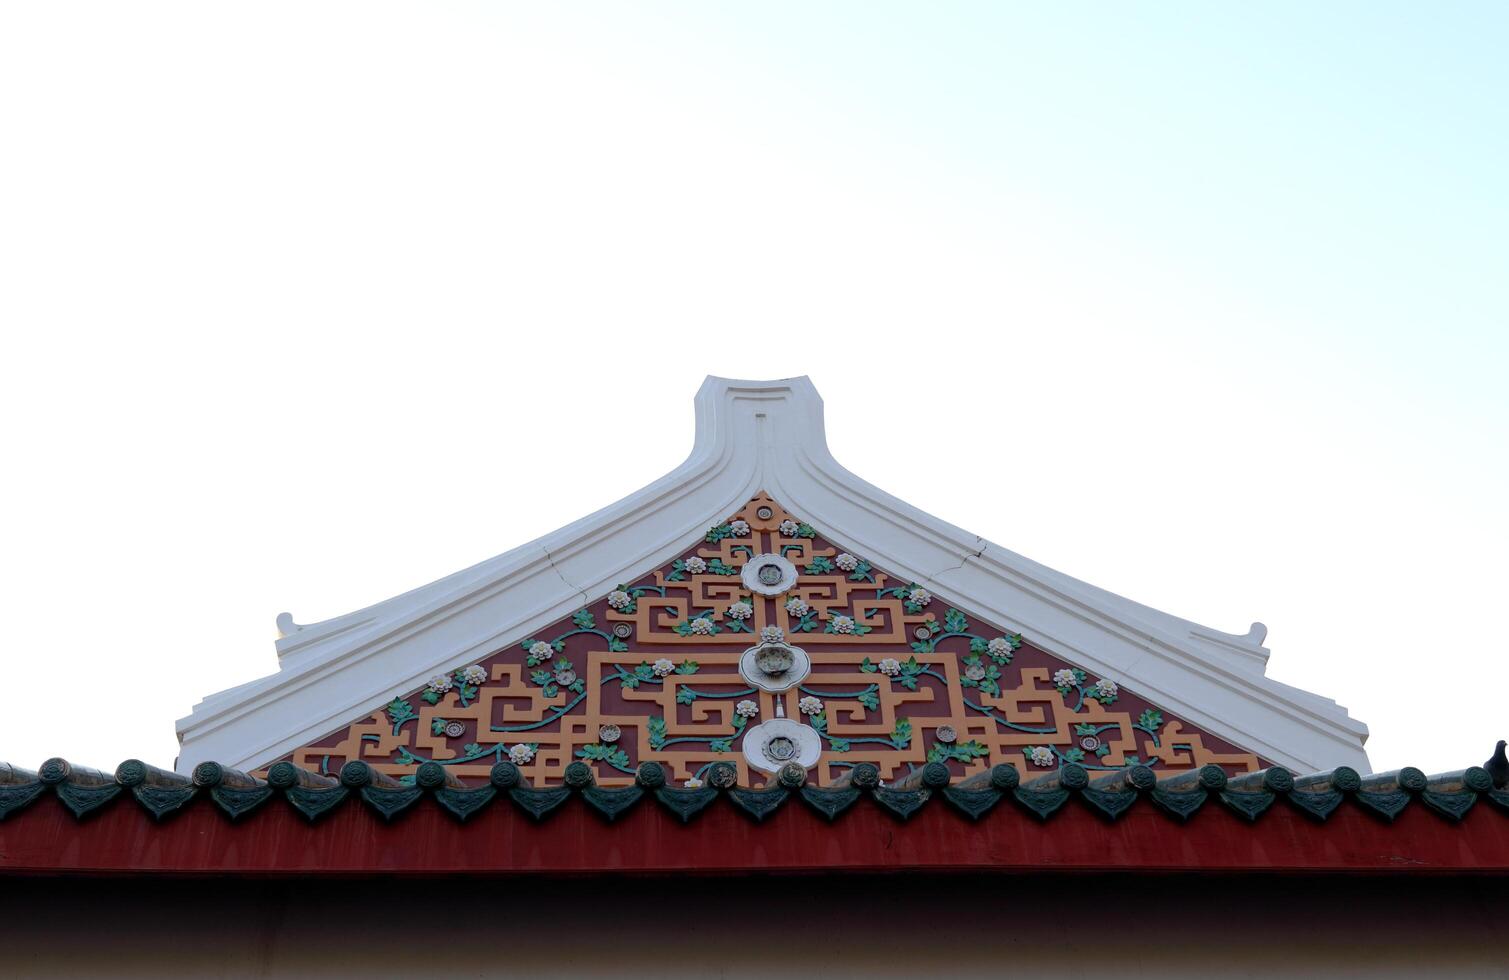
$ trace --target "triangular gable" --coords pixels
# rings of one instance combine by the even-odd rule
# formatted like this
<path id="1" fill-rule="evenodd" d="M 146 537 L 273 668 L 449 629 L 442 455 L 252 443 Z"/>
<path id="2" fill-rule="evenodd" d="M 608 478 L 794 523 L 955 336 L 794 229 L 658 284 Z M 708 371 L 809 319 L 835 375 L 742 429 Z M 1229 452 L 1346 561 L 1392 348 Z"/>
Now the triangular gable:
<path id="1" fill-rule="evenodd" d="M 1260 758 L 1177 718 L 1110 678 L 1091 675 L 918 585 L 885 572 L 870 557 L 844 550 L 764 493 L 707 531 L 702 542 L 663 567 L 633 579 L 545 629 L 472 664 L 455 664 L 419 689 L 401 692 L 379 711 L 289 754 L 294 764 L 330 775 L 355 758 L 402 779 L 424 761 L 437 761 L 457 775 L 484 781 L 495 763 L 512 760 L 536 786 L 560 783 L 566 765 L 582 759 L 592 766 L 599 786 L 630 785 L 641 762 L 661 762 L 675 781 L 699 783 L 716 761 L 735 764 L 741 785 L 762 786 L 785 761 L 786 742 L 751 744 L 791 734 L 816 746 L 813 781 L 830 786 L 857 763 L 872 762 L 885 782 L 905 776 L 926 762 L 946 762 L 958 777 L 1004 761 L 1030 774 L 1075 761 L 1094 773 L 1145 764 L 1162 771 L 1217 764 L 1232 772 L 1259 769 Z M 784 643 L 806 655 L 806 673 L 773 684 L 746 661 L 749 648 L 780 650 Z M 766 555 L 790 576 L 758 591 L 750 587 L 751 563 Z"/>
<path id="2" fill-rule="evenodd" d="M 808 381 L 736 382 L 712 378 L 698 395 L 697 442 L 686 464 L 633 496 L 529 545 L 368 609 L 306 627 L 282 615 L 279 673 L 208 698 L 180 723 L 180 772 L 207 758 L 251 768 L 321 743 L 342 742 L 353 718 L 367 718 L 371 757 L 392 760 L 400 749 L 441 759 L 472 744 L 496 757 L 498 742 L 433 734 L 434 720 L 458 721 L 459 691 L 447 691 L 433 707 L 422 700 L 427 678 L 478 663 L 488 674 L 481 689 L 518 684 L 522 698 L 490 698 L 499 718 L 520 718 L 541 708 L 544 687 L 520 661 L 522 640 L 554 640 L 582 609 L 597 627 L 620 624 L 605 599 L 617 584 L 659 583 L 675 560 L 726 546 L 703 541 L 707 529 L 766 489 L 765 507 L 788 507 L 807 527 L 783 546 L 802 562 L 798 588 L 848 588 L 845 604 L 878 603 L 881 635 L 861 634 L 877 653 L 907 654 L 928 614 L 943 624 L 952 605 L 985 642 L 1005 636 L 1025 640 L 1002 672 L 1008 686 L 1029 696 L 1008 707 L 1005 722 L 1048 731 L 1023 732 L 1057 753 L 1087 751 L 1087 761 L 1132 755 L 1165 767 L 1189 765 L 1200 753 L 1230 768 L 1247 768 L 1261 760 L 1305 771 L 1349 765 L 1366 770 L 1365 728 L 1332 701 L 1268 680 L 1260 626 L 1241 636 L 1214 631 L 1086 585 L 930 517 L 854 477 L 831 459 L 823 437 L 821 403 Z M 833 738 L 849 738 L 849 756 L 869 745 L 893 772 L 941 750 L 956 761 L 971 741 L 986 745 L 990 759 L 1032 768 L 1020 745 L 999 734 L 990 740 L 977 711 L 954 712 L 969 689 L 967 637 L 942 640 L 944 682 L 923 675 L 935 707 L 904 699 L 870 710 L 856 695 L 825 697 L 824 781 L 835 773 Z M 629 671 L 658 649 L 677 666 L 696 648 L 700 683 L 755 638 L 724 624 L 740 578 L 728 575 L 685 597 L 688 611 L 712 609 L 718 632 L 661 640 L 667 614 L 650 595 L 632 623 Z M 1076 669 L 1119 685 L 1114 703 L 1080 705 L 1087 717 L 1114 716 L 1118 741 L 1102 754 L 1104 729 L 1091 750 L 1078 745 L 1091 735 L 1058 730 L 1063 701 L 1036 702 L 1058 669 Z M 783 625 L 817 668 L 851 676 L 853 691 L 874 675 L 849 661 L 864 643 L 826 633 L 838 606 L 823 610 L 821 633 L 799 631 L 766 601 L 751 624 Z M 680 727 L 724 722 L 729 698 L 679 703 L 660 750 L 688 752 Z M 540 739 L 535 776 L 547 782 L 577 752 L 597 733 L 584 728 L 553 744 Z M 637 699 L 599 678 L 598 714 L 642 721 L 659 701 Z M 878 581 L 853 583 L 809 566 L 842 550 L 869 561 Z M 1156 754 L 1134 724 L 1144 711 L 1157 711 L 1179 734 L 1152 747 L 1174 754 L 1187 742 L 1188 759 Z M 899 596 L 874 593 L 914 585 L 936 596 L 918 612 L 890 613 Z M 586 633 L 564 639 L 576 682 L 591 668 Z M 402 691 L 418 718 L 395 727 L 385 708 Z M 939 742 L 933 711 L 946 700 L 957 740 Z M 933 720 L 913 727 L 904 749 L 895 722 L 912 715 Z M 769 719 L 776 703 L 766 698 L 753 718 Z M 679 779 L 696 774 L 689 757 L 674 770 Z M 812 726 L 799 707 L 787 717 Z M 510 748 L 520 734 L 502 732 Z M 737 571 L 732 550 L 722 560 Z"/>

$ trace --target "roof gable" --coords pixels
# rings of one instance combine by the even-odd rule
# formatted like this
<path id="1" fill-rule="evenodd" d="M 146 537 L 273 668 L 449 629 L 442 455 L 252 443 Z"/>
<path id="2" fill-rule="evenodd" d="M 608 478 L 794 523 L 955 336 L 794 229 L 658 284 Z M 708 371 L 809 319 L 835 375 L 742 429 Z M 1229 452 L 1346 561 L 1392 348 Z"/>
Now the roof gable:
<path id="1" fill-rule="evenodd" d="M 208 758 L 248 768 L 291 753 L 390 703 L 395 691 L 419 691 L 430 676 L 487 658 L 549 628 L 643 572 L 687 556 L 713 522 L 720 522 L 763 489 L 822 536 L 888 570 L 886 582 L 919 585 L 1007 635 L 1022 634 L 1031 650 L 1116 683 L 1209 740 L 1303 771 L 1346 765 L 1367 769 L 1362 746 L 1367 730 L 1332 701 L 1268 680 L 1260 626 L 1241 636 L 1214 631 L 1086 585 L 928 516 L 858 479 L 833 461 L 823 437 L 821 401 L 806 378 L 774 382 L 738 382 L 710 377 L 697 396 L 697 439 L 690 458 L 676 470 L 628 498 L 532 543 L 376 606 L 318 624 L 297 627 L 287 614 L 279 618 L 279 673 L 207 698 L 179 723 L 181 772 Z"/>
<path id="2" fill-rule="evenodd" d="M 561 784 L 568 764 L 586 761 L 598 786 L 631 786 L 641 763 L 659 762 L 676 782 L 701 783 L 717 762 L 731 762 L 741 786 L 769 785 L 783 763 L 799 760 L 819 787 L 840 784 L 858 763 L 872 763 L 887 784 L 930 762 L 944 762 L 959 779 L 1007 762 L 1029 773 L 1076 762 L 1093 773 L 1145 765 L 1163 771 L 1218 765 L 1230 772 L 1256 771 L 1260 758 L 1183 722 L 1109 678 L 1094 677 L 982 619 L 840 547 L 763 492 L 707 531 L 702 541 L 662 567 L 629 580 L 575 612 L 474 664 L 456 664 L 371 714 L 289 754 L 293 764 L 330 776 L 355 759 L 393 777 L 413 776 L 422 762 L 439 762 L 456 776 L 485 781 L 496 763 L 512 760 L 533 785 Z M 753 658 L 790 649 L 805 662 L 785 668 L 776 682 L 760 671 Z M 760 567 L 785 569 L 769 587 L 755 577 Z"/>

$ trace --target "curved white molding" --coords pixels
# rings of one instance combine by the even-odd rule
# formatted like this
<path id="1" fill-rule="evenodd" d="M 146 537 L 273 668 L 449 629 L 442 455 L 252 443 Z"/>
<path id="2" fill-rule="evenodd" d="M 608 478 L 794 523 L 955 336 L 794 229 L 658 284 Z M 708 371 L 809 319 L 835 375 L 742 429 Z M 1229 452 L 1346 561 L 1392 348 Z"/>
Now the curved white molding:
<path id="1" fill-rule="evenodd" d="M 178 722 L 181 773 L 208 759 L 239 767 L 257 766 L 363 716 L 442 669 L 480 659 L 573 611 L 632 576 L 669 561 L 700 539 L 706 529 L 764 490 L 835 542 L 937 592 L 961 607 L 1024 635 L 1036 646 L 1095 673 L 1109 676 L 1187 721 L 1298 772 L 1346 765 L 1370 771 L 1363 746 L 1368 730 L 1334 702 L 1266 678 L 1265 628 L 1256 622 L 1244 636 L 1215 631 L 1085 584 L 932 517 L 861 480 L 839 465 L 826 448 L 821 399 L 807 377 L 765 382 L 707 378 L 696 396 L 696 436 L 690 457 L 670 474 L 616 503 L 519 548 L 379 604 L 325 622 L 298 626 L 286 612 L 278 618 L 278 673 L 208 697 Z"/>

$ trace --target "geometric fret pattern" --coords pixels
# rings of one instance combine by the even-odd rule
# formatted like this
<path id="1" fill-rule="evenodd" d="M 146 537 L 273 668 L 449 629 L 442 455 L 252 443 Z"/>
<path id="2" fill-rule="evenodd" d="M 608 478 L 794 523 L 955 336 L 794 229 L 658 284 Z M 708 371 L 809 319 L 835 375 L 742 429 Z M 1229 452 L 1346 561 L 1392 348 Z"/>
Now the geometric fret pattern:
<path id="1" fill-rule="evenodd" d="M 402 779 L 422 761 L 439 761 L 468 783 L 484 781 L 495 762 L 512 759 L 534 786 L 556 785 L 569 762 L 588 761 L 602 786 L 629 785 L 640 762 L 659 761 L 677 784 L 698 780 L 715 761 L 736 765 L 741 785 L 761 787 L 772 777 L 745 764 L 740 741 L 749 725 L 783 715 L 816 729 L 824 751 L 808 778 L 825 787 L 858 762 L 874 763 L 887 783 L 931 761 L 946 762 L 957 778 L 1004 762 L 1028 777 L 1074 761 L 1095 773 L 1142 763 L 1162 772 L 1218 764 L 1230 774 L 1261 769 L 1266 761 L 1172 716 L 1108 677 L 1094 677 L 936 595 L 882 571 L 883 557 L 847 553 L 762 492 L 675 561 L 623 585 L 540 633 L 473 664 L 459 664 L 418 691 L 398 692 L 384 708 L 284 756 L 298 766 L 329 774 L 357 758 Z M 778 629 L 813 661 L 811 673 L 798 688 L 774 694 L 754 689 L 738 674 L 738 658 L 767 629 Z M 746 591 L 739 574 L 746 560 L 759 553 L 780 553 L 800 570 L 794 587 L 771 598 Z"/>

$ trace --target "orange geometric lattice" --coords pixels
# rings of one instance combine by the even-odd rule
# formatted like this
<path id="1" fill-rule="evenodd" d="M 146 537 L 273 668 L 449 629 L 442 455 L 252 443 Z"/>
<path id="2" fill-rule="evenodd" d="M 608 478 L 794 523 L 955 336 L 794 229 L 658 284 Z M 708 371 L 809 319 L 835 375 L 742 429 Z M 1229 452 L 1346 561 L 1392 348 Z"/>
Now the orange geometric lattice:
<path id="1" fill-rule="evenodd" d="M 614 608 L 605 596 L 552 627 L 481 660 L 483 683 L 465 684 L 459 663 L 448 690 L 427 689 L 399 696 L 384 708 L 287 756 L 306 768 L 333 774 L 344 761 L 360 759 L 393 776 L 411 775 L 418 761 L 439 761 L 468 782 L 484 780 L 493 764 L 512 757 L 534 785 L 555 784 L 571 761 L 589 761 L 601 786 L 628 785 L 639 762 L 658 761 L 678 783 L 696 777 L 716 761 L 736 765 L 741 785 L 762 786 L 767 774 L 748 766 L 739 745 L 746 725 L 782 715 L 818 728 L 824 749 L 813 774 L 818 785 L 829 785 L 854 763 L 873 762 L 888 782 L 931 760 L 947 762 L 958 776 L 1006 761 L 1029 775 L 1072 760 L 1097 771 L 1141 762 L 1161 771 L 1214 764 L 1235 772 L 1262 768 L 1260 758 L 1173 717 L 1107 678 L 1094 678 L 938 596 L 912 595 L 913 585 L 881 571 L 864 556 L 845 554 L 762 492 L 679 559 L 622 587 L 633 598 L 627 609 Z M 777 627 L 811 656 L 812 672 L 799 687 L 776 695 L 754 689 L 738 674 L 738 659 L 766 627 Z M 775 598 L 749 593 L 738 573 L 750 556 L 780 553 L 801 571 L 793 588 Z M 740 620 L 728 611 L 734 603 L 748 603 L 748 617 Z M 738 705 L 754 701 L 754 717 L 742 719 Z M 549 657 L 531 656 L 534 644 L 549 644 Z M 821 702 L 816 713 L 803 713 L 803 698 Z"/>

